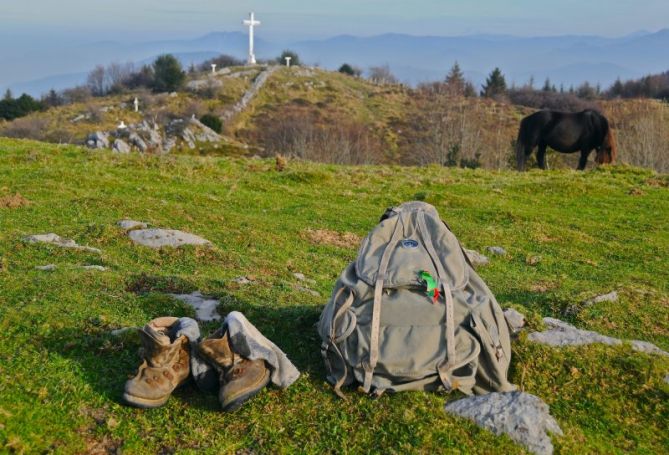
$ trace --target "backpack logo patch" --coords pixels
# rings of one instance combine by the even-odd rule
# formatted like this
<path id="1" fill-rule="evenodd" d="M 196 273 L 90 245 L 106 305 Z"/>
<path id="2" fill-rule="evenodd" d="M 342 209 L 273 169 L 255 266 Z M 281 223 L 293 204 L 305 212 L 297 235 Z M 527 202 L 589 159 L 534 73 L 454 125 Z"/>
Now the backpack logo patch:
<path id="1" fill-rule="evenodd" d="M 402 247 L 406 249 L 414 249 L 418 248 L 418 243 L 416 240 L 412 239 L 403 239 L 401 242 Z"/>

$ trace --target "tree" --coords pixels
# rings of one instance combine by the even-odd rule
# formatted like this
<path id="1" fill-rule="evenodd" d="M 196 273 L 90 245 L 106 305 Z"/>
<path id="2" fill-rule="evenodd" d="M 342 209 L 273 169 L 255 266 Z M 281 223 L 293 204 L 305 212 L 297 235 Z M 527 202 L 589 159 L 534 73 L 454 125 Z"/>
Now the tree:
<path id="1" fill-rule="evenodd" d="M 172 54 L 166 54 L 158 57 L 153 64 L 153 70 L 154 74 L 153 87 L 156 92 L 172 92 L 177 90 L 183 86 L 186 76 L 179 61 Z"/>
<path id="2" fill-rule="evenodd" d="M 289 50 L 284 50 L 281 54 L 277 59 L 278 64 L 286 64 L 286 60 L 285 59 L 286 57 L 290 57 L 290 64 L 291 66 L 295 65 L 296 66 L 301 65 L 301 62 L 297 53 L 293 51 Z"/>
<path id="3" fill-rule="evenodd" d="M 377 84 L 397 84 L 398 82 L 397 78 L 392 74 L 388 65 L 383 66 L 371 67 L 369 71 L 370 73 L 369 80 Z"/>
<path id="4" fill-rule="evenodd" d="M 551 83 L 549 78 L 547 77 L 542 88 L 542 91 L 547 92 L 553 91 L 552 90 L 552 88 Z"/>
<path id="5" fill-rule="evenodd" d="M 41 101 L 45 106 L 52 107 L 56 107 L 64 104 L 64 100 L 62 96 L 57 93 L 54 89 L 52 89 L 44 96 L 43 96 Z"/>
<path id="6" fill-rule="evenodd" d="M 457 61 L 456 61 L 450 70 L 445 80 L 447 90 L 449 94 L 456 95 L 464 95 L 465 93 L 467 82 L 461 69 Z"/>
<path id="7" fill-rule="evenodd" d="M 9 100 L 13 100 L 13 96 L 12 92 L 9 88 L 5 90 L 4 98 L 2 99 L 9 101 Z"/>
<path id="8" fill-rule="evenodd" d="M 106 78 L 106 73 L 105 69 L 103 65 L 98 65 L 88 74 L 87 81 L 87 85 L 90 89 L 92 96 L 104 96 L 106 93 L 106 89 L 107 89 L 105 80 Z"/>
<path id="9" fill-rule="evenodd" d="M 0 118 L 7 120 L 12 120 L 27 115 L 32 112 L 41 110 L 44 108 L 43 104 L 30 96 L 24 93 L 20 97 L 15 99 L 11 98 L 6 98 L 0 101 Z"/>
<path id="10" fill-rule="evenodd" d="M 358 77 L 362 74 L 362 70 L 347 63 L 343 63 L 338 70 L 341 73 L 356 77 Z"/>
<path id="11" fill-rule="evenodd" d="M 507 89 L 505 78 L 500 69 L 496 67 L 490 74 L 486 80 L 486 84 L 482 86 L 481 96 L 488 97 L 496 97 L 505 94 Z"/>
<path id="12" fill-rule="evenodd" d="M 140 70 L 129 75 L 129 76 L 125 83 L 126 86 L 131 89 L 136 89 L 142 87 L 149 88 L 153 86 L 154 80 L 154 71 L 152 65 L 143 65 Z"/>

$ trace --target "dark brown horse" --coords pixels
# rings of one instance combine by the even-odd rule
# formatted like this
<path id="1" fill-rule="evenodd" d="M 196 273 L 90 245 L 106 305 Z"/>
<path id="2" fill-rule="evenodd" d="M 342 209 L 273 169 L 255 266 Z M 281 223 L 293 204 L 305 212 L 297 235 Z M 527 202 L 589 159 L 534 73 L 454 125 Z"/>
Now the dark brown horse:
<path id="1" fill-rule="evenodd" d="M 612 130 L 606 117 L 594 110 L 586 110 L 576 113 L 543 110 L 534 113 L 522 119 L 516 145 L 516 153 L 518 170 L 524 170 L 526 160 L 531 154 L 534 148 L 537 147 L 537 161 L 540 168 L 546 169 L 546 162 L 545 158 L 547 146 L 561 153 L 572 153 L 580 151 L 581 155 L 578 166 L 579 171 L 584 169 L 589 155 L 593 149 L 597 151 L 595 161 L 600 164 L 616 162 L 617 149 Z"/>

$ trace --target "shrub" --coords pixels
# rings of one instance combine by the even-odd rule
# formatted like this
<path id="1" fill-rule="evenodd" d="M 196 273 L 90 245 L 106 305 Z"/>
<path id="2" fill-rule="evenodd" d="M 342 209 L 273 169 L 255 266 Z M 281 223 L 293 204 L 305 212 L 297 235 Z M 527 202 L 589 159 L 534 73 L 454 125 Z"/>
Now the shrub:
<path id="1" fill-rule="evenodd" d="M 369 80 L 376 84 L 397 84 L 398 82 L 397 78 L 392 74 L 388 65 L 383 66 L 371 67 L 369 71 Z"/>
<path id="2" fill-rule="evenodd" d="M 169 54 L 165 54 L 158 57 L 153 64 L 153 70 L 154 74 L 153 87 L 156 92 L 172 92 L 181 88 L 185 81 L 186 76 L 179 61 L 174 56 Z"/>
<path id="3" fill-rule="evenodd" d="M 20 118 L 10 123 L 2 129 L 1 133 L 4 136 L 15 138 L 21 138 L 37 140 L 45 140 L 45 132 L 48 124 L 45 119 L 37 118 Z"/>
<path id="4" fill-rule="evenodd" d="M 286 57 L 290 57 L 291 58 L 290 63 L 291 66 L 296 65 L 294 66 L 301 65 L 301 62 L 297 53 L 293 51 L 289 50 L 284 50 L 278 58 L 277 57 L 277 62 L 280 64 L 284 64 L 286 63 L 285 59 Z"/>
<path id="5" fill-rule="evenodd" d="M 341 65 L 341 67 L 337 70 L 341 73 L 346 74 L 350 76 L 358 77 L 362 75 L 362 70 L 347 63 L 345 63 Z"/>
<path id="6" fill-rule="evenodd" d="M 201 71 L 211 71 L 211 65 L 216 64 L 218 69 L 235 66 L 244 66 L 244 61 L 235 57 L 226 54 L 222 54 L 221 56 L 215 57 L 204 62 L 200 64 L 199 69 Z"/>
<path id="7" fill-rule="evenodd" d="M 11 98 L 11 93 L 7 93 L 4 99 L 0 100 L 0 118 L 7 120 L 12 120 L 27 115 L 32 112 L 43 110 L 45 106 L 40 102 L 25 93 L 18 98 Z"/>
<path id="8" fill-rule="evenodd" d="M 219 117 L 212 114 L 204 114 L 200 119 L 201 122 L 216 132 L 220 134 L 222 132 L 223 124 Z"/>
<path id="9" fill-rule="evenodd" d="M 62 92 L 62 95 L 65 103 L 68 104 L 84 102 L 90 99 L 92 95 L 90 88 L 87 86 L 78 86 L 73 88 L 67 89 Z"/>

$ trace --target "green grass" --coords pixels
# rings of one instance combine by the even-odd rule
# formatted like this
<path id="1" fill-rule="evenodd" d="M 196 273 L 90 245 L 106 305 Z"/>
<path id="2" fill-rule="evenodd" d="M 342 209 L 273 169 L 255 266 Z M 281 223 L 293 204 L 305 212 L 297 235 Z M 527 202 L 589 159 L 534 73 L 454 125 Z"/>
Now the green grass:
<path id="1" fill-rule="evenodd" d="M 33 203 L 19 208 L 0 208 L 0 451 L 78 453 L 120 447 L 126 453 L 258 452 L 523 453 L 508 437 L 497 437 L 467 421 L 446 415 L 442 405 L 456 395 L 405 393 L 374 400 L 350 390 L 348 402 L 337 398 L 326 383 L 314 324 L 340 270 L 356 256 L 356 243 L 347 248 L 312 243 L 304 233 L 309 228 L 365 235 L 388 206 L 419 197 L 435 205 L 461 241 L 470 249 L 498 245 L 508 249 L 507 257 L 493 257 L 489 266 L 478 270 L 503 306 L 515 305 L 537 321 L 539 316 L 563 317 L 565 308 L 597 294 L 618 290 L 620 301 L 593 305 L 569 320 L 578 326 L 620 337 L 644 339 L 669 351 L 669 179 L 646 170 L 617 167 L 586 172 L 558 171 L 518 173 L 437 168 L 343 167 L 291 162 L 283 173 L 275 171 L 273 161 L 223 157 L 117 155 L 33 142 L 0 139 L 0 197 L 18 192 Z M 221 298 L 220 313 L 240 309 L 260 330 L 284 349 L 303 374 L 288 390 L 267 389 L 235 414 L 221 414 L 215 395 L 203 395 L 190 386 L 176 392 L 164 408 L 146 411 L 125 407 L 118 402 L 125 381 L 138 365 L 136 337 L 111 337 L 113 328 L 141 325 L 159 315 L 191 316 L 193 312 L 164 293 L 197 290 Z M 559 453 L 666 453 L 669 449 L 669 386 L 662 380 L 669 371 L 669 360 L 634 352 L 629 346 L 556 349 L 528 343 L 523 335 L 515 344 L 510 378 L 524 390 L 545 399 L 566 435 L 552 439 Z M 147 221 L 154 226 L 187 230 L 211 240 L 215 247 L 155 251 L 133 245 L 114 223 L 124 217 Z M 24 235 L 51 232 L 103 250 L 101 255 L 21 242 Z M 315 279 L 321 298 L 296 290 L 293 271 Z M 240 287 L 229 279 L 242 275 L 255 275 L 256 283 Z M 76 265 L 103 264 L 108 272 L 82 272 Z M 35 265 L 57 264 L 55 272 L 36 271 Z M 541 256 L 539 264 L 528 265 L 527 256 Z M 205 335 L 216 326 L 202 324 Z"/>

